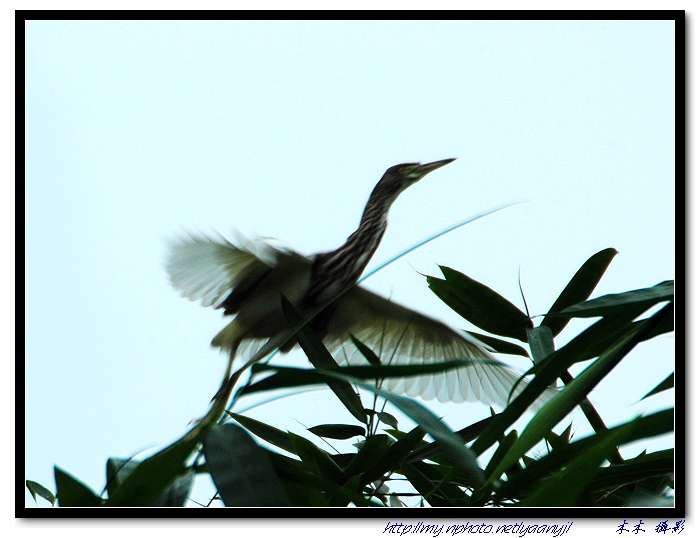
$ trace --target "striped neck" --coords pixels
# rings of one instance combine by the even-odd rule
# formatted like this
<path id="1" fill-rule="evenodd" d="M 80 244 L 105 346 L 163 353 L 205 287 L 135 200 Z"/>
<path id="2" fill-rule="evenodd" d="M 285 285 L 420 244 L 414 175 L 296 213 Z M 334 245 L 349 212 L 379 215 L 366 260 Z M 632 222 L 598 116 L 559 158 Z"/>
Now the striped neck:
<path id="1" fill-rule="evenodd" d="M 359 228 L 353 233 L 341 247 L 334 251 L 318 254 L 315 258 L 312 271 L 310 286 L 306 296 L 305 303 L 312 305 L 317 305 L 331 299 L 338 293 L 358 280 L 380 243 L 387 226 L 387 218 L 390 207 L 403 189 L 399 189 L 397 183 L 387 184 L 380 181 L 373 191 L 363 213 Z"/>

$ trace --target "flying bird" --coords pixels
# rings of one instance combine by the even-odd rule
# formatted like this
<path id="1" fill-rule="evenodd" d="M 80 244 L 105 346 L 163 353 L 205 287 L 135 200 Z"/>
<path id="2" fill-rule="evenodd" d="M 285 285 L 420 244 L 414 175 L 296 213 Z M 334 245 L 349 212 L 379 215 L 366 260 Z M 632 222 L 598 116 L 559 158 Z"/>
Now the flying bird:
<path id="1" fill-rule="evenodd" d="M 521 377 L 492 355 L 478 340 L 441 322 L 369 291 L 356 283 L 376 250 L 386 229 L 389 210 L 400 193 L 430 173 L 456 160 L 446 159 L 425 164 L 407 163 L 393 166 L 386 171 L 370 195 L 358 227 L 338 249 L 307 257 L 292 251 L 276 248 L 264 241 L 240 241 L 237 245 L 220 236 L 190 235 L 171 244 L 166 266 L 172 285 L 190 300 L 223 310 L 224 316 L 234 316 L 233 320 L 213 338 L 212 345 L 228 352 L 231 358 L 268 352 L 278 348 L 287 353 L 297 344 L 281 306 L 282 293 L 302 315 L 309 316 L 325 304 L 330 303 L 311 322 L 312 329 L 317 333 L 339 364 L 366 365 L 366 360 L 350 340 L 350 334 L 369 347 L 387 364 L 432 364 L 458 359 L 466 360 L 468 365 L 435 374 L 385 380 L 385 388 L 408 396 L 457 402 L 478 400 L 488 404 L 506 405 L 511 390 Z"/>

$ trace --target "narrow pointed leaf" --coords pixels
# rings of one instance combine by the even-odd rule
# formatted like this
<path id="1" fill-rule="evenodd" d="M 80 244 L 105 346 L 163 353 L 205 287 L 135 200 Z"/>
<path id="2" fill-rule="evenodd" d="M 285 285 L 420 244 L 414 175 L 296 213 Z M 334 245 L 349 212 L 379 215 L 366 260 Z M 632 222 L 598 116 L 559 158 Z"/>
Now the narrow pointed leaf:
<path id="1" fill-rule="evenodd" d="M 295 449 L 295 451 L 312 472 L 338 485 L 344 484 L 347 479 L 344 473 L 340 468 L 327 453 L 319 448 L 312 442 L 289 431 L 289 436 Z"/>
<path id="2" fill-rule="evenodd" d="M 180 475 L 160 494 L 147 504 L 148 506 L 155 507 L 181 507 L 185 505 L 191 488 L 193 483 L 194 474 L 192 469 L 188 468 L 184 473 Z M 107 485 L 108 493 L 112 496 L 116 491 L 136 469 L 143 462 L 131 459 L 127 459 L 109 458 L 107 462 Z"/>
<path id="3" fill-rule="evenodd" d="M 37 495 L 41 497 L 50 502 L 52 506 L 56 503 L 56 498 L 51 491 L 46 488 L 40 484 L 34 481 L 30 480 L 26 480 L 25 484 L 27 488 L 30 492 L 35 502 Z"/>
<path id="4" fill-rule="evenodd" d="M 413 486 L 425 499 L 432 507 L 451 506 L 448 497 L 440 494 L 439 490 L 433 482 L 416 468 L 416 464 L 412 464 L 404 462 L 400 467 L 400 471 L 409 481 Z"/>
<path id="5" fill-rule="evenodd" d="M 511 448 L 518 438 L 518 433 L 514 430 L 512 430 L 498 442 L 498 447 L 488 464 L 485 470 L 485 474 L 489 476 L 502 460 Z"/>
<path id="6" fill-rule="evenodd" d="M 328 499 L 326 495 L 323 481 L 318 477 L 310 472 L 305 464 L 299 460 L 293 459 L 271 451 L 266 451 L 269 460 L 273 466 L 292 506 L 318 506 L 316 507 L 328 506 Z"/>
<path id="7" fill-rule="evenodd" d="M 97 507 L 102 506 L 102 499 L 94 492 L 84 484 L 55 465 L 54 470 L 58 502 L 59 506 L 64 507 Z"/>
<path id="8" fill-rule="evenodd" d="M 598 356 L 607 349 L 615 345 L 637 327 L 646 322 L 632 323 L 633 319 L 643 312 L 642 308 L 625 311 L 625 315 L 602 319 L 595 323 L 554 353 L 543 363 L 537 365 L 532 368 L 536 375 L 518 397 L 501 413 L 497 417 L 471 447 L 478 456 L 505 434 L 505 430 L 519 418 L 525 411 L 557 378 L 568 375 L 568 368 L 572 365 Z M 638 333 L 643 340 L 666 323 L 666 319 L 657 320 L 652 328 L 647 325 L 644 331 Z"/>
<path id="9" fill-rule="evenodd" d="M 675 472 L 675 463 L 674 450 L 673 448 L 647 454 L 643 457 L 621 464 L 603 468 L 595 479 L 590 482 L 589 488 L 593 491 L 597 491 L 615 489 L 630 484 L 636 484 L 654 477 L 661 478 L 671 475 Z"/>
<path id="10" fill-rule="evenodd" d="M 149 506 L 160 495 L 164 493 L 175 480 L 186 472 L 186 461 L 197 445 L 199 440 L 196 434 L 206 431 L 195 428 L 192 432 L 163 450 L 138 464 L 104 504 L 108 506 Z"/>
<path id="11" fill-rule="evenodd" d="M 455 432 L 460 438 L 464 444 L 471 442 L 478 437 L 485 431 L 487 427 L 498 415 L 493 415 Z M 443 453 L 441 447 L 437 443 L 433 442 L 413 452 L 406 460 L 411 463 L 428 459 L 433 460 L 437 457 L 441 457 Z"/>
<path id="12" fill-rule="evenodd" d="M 401 473 L 405 475 L 410 480 L 412 484 L 421 483 L 421 489 L 415 488 L 434 506 L 470 506 L 470 498 L 453 481 L 453 469 L 445 466 L 428 464 L 424 462 L 415 462 L 417 463 L 401 465 Z M 413 470 L 413 472 L 410 477 L 405 471 Z M 420 477 L 421 481 L 413 482 Z"/>
<path id="13" fill-rule="evenodd" d="M 457 271 L 443 266 L 439 266 L 446 280 L 433 277 L 428 277 L 429 288 L 434 292 L 449 306 L 472 324 L 492 334 L 514 338 L 526 342 L 526 328 L 533 326 L 527 315 L 509 301 L 490 288 Z"/>
<path id="14" fill-rule="evenodd" d="M 334 424 L 324 424 L 308 428 L 308 431 L 319 437 L 344 440 L 359 436 L 364 436 L 365 432 L 365 428 L 356 425 Z"/>
<path id="15" fill-rule="evenodd" d="M 472 486 L 480 486 L 483 482 L 483 471 L 479 466 L 473 453 L 465 447 L 462 439 L 449 429 L 442 421 L 426 408 L 413 399 L 395 394 L 368 384 L 361 384 L 357 384 L 366 390 L 374 392 L 389 401 L 426 430 L 441 447 L 451 464 L 466 475 Z"/>
<path id="16" fill-rule="evenodd" d="M 653 389 L 644 396 L 642 397 L 640 401 L 649 397 L 656 394 L 663 392 L 663 391 L 672 389 L 674 386 L 674 373 L 671 373 L 665 380 L 660 383 Z"/>
<path id="17" fill-rule="evenodd" d="M 489 480 L 495 479 L 522 456 L 575 407 L 600 381 L 604 377 L 643 339 L 644 333 L 650 331 L 668 315 L 672 309 L 672 305 L 668 305 L 642 324 L 631 328 L 625 337 L 612 347 L 606 351 L 563 390 L 546 403 L 527 426 L 520 437 L 494 472 L 489 476 Z"/>
<path id="18" fill-rule="evenodd" d="M 503 484 L 497 492 L 497 499 L 518 497 L 540 484 L 544 479 L 566 467 L 574 460 L 587 452 L 605 434 L 619 430 L 623 426 L 617 426 L 607 431 L 591 435 L 562 447 L 527 465 L 523 471 Z M 639 418 L 633 431 L 627 436 L 627 442 L 631 442 L 663 435 L 674 430 L 674 412 L 672 408 Z"/>
<path id="19" fill-rule="evenodd" d="M 616 294 L 610 294 L 569 307 L 562 311 L 562 315 L 573 317 L 591 317 L 620 315 L 632 308 L 645 310 L 660 302 L 672 301 L 674 297 L 674 281 L 665 281 L 652 287 Z"/>
<path id="20" fill-rule="evenodd" d="M 612 260 L 618 253 L 614 248 L 607 248 L 593 255 L 584 263 L 564 289 L 549 310 L 550 313 L 557 313 L 571 306 L 585 301 L 594 290 Z M 547 314 L 540 325 L 549 327 L 553 336 L 557 336 L 569 322 L 569 318 L 552 316 Z"/>
<path id="21" fill-rule="evenodd" d="M 530 357 L 527 351 L 522 347 L 516 344 L 490 336 L 475 332 L 469 331 L 464 331 L 489 347 L 494 351 L 498 353 L 522 356 L 528 358 Z"/>
<path id="22" fill-rule="evenodd" d="M 364 473 L 378 462 L 386 452 L 391 444 L 390 438 L 386 435 L 381 434 L 369 437 L 344 471 L 347 477 L 352 477 Z"/>
<path id="23" fill-rule="evenodd" d="M 332 369 L 340 367 L 336 362 L 320 340 L 307 324 L 296 333 L 297 340 L 312 364 L 317 368 L 325 368 Z M 331 379 L 329 386 L 350 413 L 361 423 L 365 422 L 364 408 L 360 398 L 349 383 Z M 281 299 L 283 312 L 291 324 L 296 324 L 302 321 L 302 317 L 283 295 Z"/>
<path id="24" fill-rule="evenodd" d="M 351 340 L 361 353 L 368 361 L 372 366 L 381 366 L 381 359 L 367 346 L 362 342 L 357 339 L 354 335 L 350 334 Z"/>
<path id="25" fill-rule="evenodd" d="M 290 506 L 291 504 L 269 459 L 265 450 L 256 444 L 250 435 L 242 428 L 234 424 L 214 425 L 204 441 L 204 452 L 209 470 L 221 498 L 226 506 L 250 507 L 255 506 Z"/>
<path id="26" fill-rule="evenodd" d="M 225 412 L 251 433 L 273 445 L 286 451 L 294 454 L 294 450 L 291 442 L 286 432 L 262 422 L 245 416 L 228 411 Z"/>
<path id="27" fill-rule="evenodd" d="M 261 364 L 252 365 L 252 373 L 257 374 L 268 371 L 276 371 L 274 375 L 267 377 L 241 389 L 240 394 L 249 394 L 261 391 L 298 386 L 327 383 L 328 378 L 323 376 L 329 371 L 337 371 L 344 376 L 360 379 L 370 380 L 383 378 L 421 376 L 441 372 L 460 367 L 467 367 L 474 363 L 460 359 L 456 359 L 442 363 L 415 365 L 389 365 L 377 367 L 371 366 L 344 366 L 329 370 L 324 368 L 316 369 L 304 369 Z M 324 372 L 324 374 L 316 374 L 320 371 Z"/>
<path id="28" fill-rule="evenodd" d="M 397 470 L 402 460 L 421 443 L 426 432 L 422 427 L 418 426 L 401 437 L 398 441 L 389 446 L 378 461 L 370 468 L 365 472 L 362 478 L 362 483 L 370 483 L 381 478 L 391 471 Z"/>
<path id="29" fill-rule="evenodd" d="M 547 481 L 530 496 L 521 502 L 519 506 L 527 506 L 546 507 L 578 506 L 580 496 L 589 483 L 601 470 L 600 464 L 621 444 L 626 440 L 628 434 L 634 430 L 634 421 L 627 424 L 618 431 L 614 432 L 606 432 L 587 452 L 583 454 L 564 470 L 556 475 L 552 479 Z"/>

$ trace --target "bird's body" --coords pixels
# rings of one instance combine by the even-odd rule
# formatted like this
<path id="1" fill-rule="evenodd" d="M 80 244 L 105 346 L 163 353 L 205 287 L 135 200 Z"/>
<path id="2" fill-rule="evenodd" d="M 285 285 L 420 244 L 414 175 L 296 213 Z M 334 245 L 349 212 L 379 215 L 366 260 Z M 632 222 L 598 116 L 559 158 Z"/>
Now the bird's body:
<path id="1" fill-rule="evenodd" d="M 212 345 L 228 351 L 232 358 L 247 345 L 255 352 L 262 346 L 270 352 L 279 346 L 284 353 L 294 347 L 290 326 L 281 309 L 281 294 L 303 315 L 318 314 L 310 325 L 340 363 L 366 364 L 364 358 L 350 342 L 350 334 L 366 344 L 387 364 L 428 364 L 456 359 L 469 360 L 469 366 L 429 376 L 388 379 L 386 386 L 391 390 L 427 399 L 436 398 L 441 401 L 481 400 L 487 403 L 504 404 L 518 377 L 486 350 L 478 341 L 435 320 L 390 301 L 355 284 L 378 246 L 386 228 L 389 207 L 402 191 L 428 173 L 455 160 L 449 159 L 423 165 L 414 163 L 398 165 L 388 169 L 370 196 L 358 228 L 339 249 L 309 257 L 275 248 L 261 241 L 236 246 L 222 237 L 213 239 L 204 236 L 188 237 L 172 245 L 167 267 L 173 286 L 191 300 L 201 300 L 203 305 L 224 309 L 224 314 L 236 316 L 212 341 Z"/>

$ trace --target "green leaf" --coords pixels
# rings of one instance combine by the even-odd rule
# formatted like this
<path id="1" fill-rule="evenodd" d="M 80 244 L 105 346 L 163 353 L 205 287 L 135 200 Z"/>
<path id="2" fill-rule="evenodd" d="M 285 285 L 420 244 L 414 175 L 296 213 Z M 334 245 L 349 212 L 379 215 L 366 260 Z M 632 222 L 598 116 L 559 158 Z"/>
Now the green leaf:
<path id="1" fill-rule="evenodd" d="M 345 474 L 327 453 L 319 448 L 312 442 L 291 432 L 288 433 L 297 454 L 306 465 L 311 472 L 337 485 L 343 485 L 347 480 Z"/>
<path id="2" fill-rule="evenodd" d="M 204 452 L 208 468 L 221 498 L 226 506 L 292 506 L 270 461 L 265 450 L 258 446 L 249 434 L 239 426 L 231 423 L 213 426 L 204 441 Z"/>
<path id="3" fill-rule="evenodd" d="M 308 428 L 308 431 L 320 437 L 335 439 L 349 439 L 358 436 L 364 436 L 365 432 L 365 428 L 356 425 L 334 424 L 324 424 Z"/>
<path id="4" fill-rule="evenodd" d="M 444 452 L 453 464 L 470 477 L 474 484 L 478 486 L 483 478 L 483 472 L 479 467 L 473 454 L 465 448 L 461 439 L 448 428 L 431 412 L 414 400 L 376 387 L 370 384 L 364 383 L 358 378 L 347 375 L 346 371 L 358 371 L 362 369 L 378 370 L 374 367 L 347 367 L 330 370 L 307 370 L 277 367 L 269 365 L 259 365 L 259 369 L 279 371 L 273 377 L 287 376 L 283 381 L 291 386 L 296 384 L 327 383 L 334 379 L 350 382 L 365 390 L 379 395 L 389 401 L 424 428 L 441 446 Z M 270 377 L 246 388 L 246 392 L 252 392 L 260 390 L 259 386 L 265 383 Z M 382 367 L 381 371 L 387 368 L 401 368 L 399 367 Z"/>
<path id="5" fill-rule="evenodd" d="M 339 368 L 339 366 L 319 339 L 308 325 L 301 328 L 296 334 L 296 338 L 310 361 L 316 368 L 325 368 L 332 369 Z M 351 414 L 359 421 L 364 424 L 366 419 L 363 406 L 360 398 L 349 383 L 337 380 L 329 380 L 328 385 Z M 290 323 L 295 324 L 302 322 L 302 317 L 293 307 L 283 294 L 281 300 L 283 312 Z"/>
<path id="6" fill-rule="evenodd" d="M 518 506 L 555 506 L 559 507 L 568 506 L 578 506 L 580 495 L 600 471 L 600 464 L 626 440 L 627 436 L 634 428 L 634 420 L 614 432 L 607 432 L 599 437 L 598 441 L 564 470 L 556 475 L 550 480 L 542 484 L 533 494 L 522 501 Z"/>
<path id="7" fill-rule="evenodd" d="M 465 447 L 461 438 L 453 432 L 437 417 L 431 412 L 413 399 L 398 395 L 376 387 L 372 385 L 357 383 L 360 387 L 377 394 L 389 401 L 427 431 L 441 447 L 451 464 L 467 476 L 472 486 L 480 486 L 483 482 L 483 471 L 479 466 L 473 453 Z"/>
<path id="8" fill-rule="evenodd" d="M 674 386 L 674 373 L 672 372 L 665 380 L 660 383 L 653 389 L 640 399 L 640 401 L 645 399 L 653 395 L 672 389 Z"/>
<path id="9" fill-rule="evenodd" d="M 411 464 L 405 462 L 400 466 L 400 471 L 432 506 L 470 506 L 470 498 L 453 482 L 454 468 L 418 462 Z"/>
<path id="10" fill-rule="evenodd" d="M 546 326 L 541 326 L 534 328 L 527 328 L 527 334 L 528 340 L 533 356 L 534 364 L 538 364 L 554 352 L 554 344 L 552 331 Z"/>
<path id="11" fill-rule="evenodd" d="M 514 338 L 526 342 L 526 328 L 533 326 L 527 315 L 509 301 L 490 288 L 459 272 L 444 266 L 439 266 L 446 280 L 433 277 L 427 277 L 430 289 L 457 313 L 476 326 L 492 334 Z"/>
<path id="12" fill-rule="evenodd" d="M 600 433 L 594 434 L 556 449 L 545 456 L 527 465 L 525 469 L 516 476 L 512 477 L 500 487 L 497 493 L 497 498 L 508 498 L 519 497 L 525 492 L 537 489 L 542 481 L 548 480 L 551 475 L 568 466 L 573 461 L 584 454 L 601 439 L 602 435 L 619 430 L 624 424 Z M 674 409 L 668 409 L 637 419 L 634 431 L 627 436 L 627 443 L 666 434 L 674 430 Z"/>
<path id="13" fill-rule="evenodd" d="M 352 366 L 344 366 L 331 369 L 320 368 L 314 369 L 305 369 L 284 367 L 267 364 L 254 364 L 251 369 L 254 375 L 273 370 L 278 373 L 260 380 L 239 390 L 241 395 L 276 389 L 317 384 L 326 384 L 328 380 L 316 372 L 336 371 L 347 377 L 363 380 L 381 379 L 395 377 L 408 377 L 423 376 L 446 371 L 453 369 L 472 366 L 474 362 L 461 359 L 456 359 L 445 362 L 417 365 Z"/>
<path id="14" fill-rule="evenodd" d="M 399 440 L 389 446 L 384 452 L 381 458 L 376 461 L 364 474 L 361 481 L 363 483 L 370 483 L 380 479 L 386 474 L 397 469 L 403 459 L 421 443 L 425 434 L 425 430 L 420 426 L 418 426 L 401 437 Z"/>
<path id="15" fill-rule="evenodd" d="M 499 441 L 498 447 L 488 464 L 485 470 L 485 473 L 488 477 L 498 465 L 500 463 L 516 441 L 518 437 L 517 431 L 512 430 Z"/>
<path id="16" fill-rule="evenodd" d="M 258 437 L 277 447 L 293 454 L 295 454 L 293 446 L 286 432 L 262 422 L 245 416 L 228 411 L 225 412 L 239 423 L 239 424 Z"/>
<path id="17" fill-rule="evenodd" d="M 616 294 L 610 294 L 566 308 L 560 314 L 572 317 L 591 317 L 620 315 L 625 313 L 631 308 L 643 311 L 660 302 L 673 301 L 674 295 L 674 281 L 665 281 L 652 287 Z"/>
<path id="18" fill-rule="evenodd" d="M 148 506 L 171 486 L 178 478 L 186 473 L 186 461 L 194 450 L 198 443 L 198 434 L 204 430 L 196 428 L 182 438 L 165 449 L 138 464 L 110 496 L 104 506 Z"/>
<path id="19" fill-rule="evenodd" d="M 425 499 L 432 507 L 447 506 L 451 506 L 448 497 L 440 492 L 438 487 L 427 477 L 416 468 L 416 464 L 411 464 L 403 461 L 399 470 L 409 481 L 413 486 Z"/>
<path id="20" fill-rule="evenodd" d="M 94 492 L 84 484 L 55 465 L 54 470 L 56 485 L 58 502 L 60 507 L 97 507 L 102 506 L 102 499 Z"/>
<path id="21" fill-rule="evenodd" d="M 586 397 L 589 392 L 626 356 L 637 343 L 643 339 L 644 333 L 649 331 L 672 311 L 672 304 L 665 307 L 648 319 L 641 325 L 632 327 L 622 339 L 606 351 L 563 390 L 546 403 L 527 426 L 520 437 L 493 473 L 489 476 L 488 481 L 496 479 L 542 438 L 549 431 Z"/>
<path id="22" fill-rule="evenodd" d="M 528 358 L 531 357 L 524 348 L 516 344 L 480 333 L 469 331 L 465 331 L 470 335 L 494 350 L 495 352 L 505 354 L 521 356 Z"/>
<path id="23" fill-rule="evenodd" d="M 188 498 L 189 493 L 193 483 L 194 473 L 193 469 L 188 468 L 184 473 L 177 477 L 169 487 L 162 493 L 153 499 L 148 505 L 152 507 L 180 507 L 184 506 Z M 107 461 L 107 487 L 110 497 L 142 462 L 129 459 L 123 459 L 109 458 Z"/>
<path id="24" fill-rule="evenodd" d="M 541 326 L 548 327 L 552 332 L 553 337 L 558 335 L 568 323 L 570 319 L 551 315 L 586 300 L 595 288 L 612 260 L 618 253 L 614 248 L 607 248 L 593 255 L 584 263 L 564 289 L 542 321 Z"/>
<path id="25" fill-rule="evenodd" d="M 375 366 L 381 366 L 381 359 L 367 346 L 362 342 L 357 339 L 353 334 L 349 334 L 351 340 L 365 358 L 366 358 L 370 365 Z"/>
<path id="26" fill-rule="evenodd" d="M 538 364 L 530 370 L 536 374 L 523 391 L 488 427 L 486 431 L 476 440 L 471 448 L 478 456 L 505 434 L 505 430 L 518 419 L 541 394 L 548 390 L 549 385 L 555 382 L 558 377 L 567 375 L 569 366 L 596 357 L 617 343 L 632 331 L 645 327 L 643 331 L 637 333 L 642 341 L 659 331 L 659 327 L 668 326 L 668 318 L 673 316 L 673 310 L 667 311 L 667 315 L 655 321 L 654 325 L 648 327 L 647 320 L 631 323 L 645 308 L 639 307 L 625 311 L 623 315 L 602 319 L 595 323 L 554 353 L 543 363 Z"/>
<path id="27" fill-rule="evenodd" d="M 394 416 L 389 413 L 385 412 L 378 412 L 377 415 L 378 419 L 383 423 L 395 429 L 398 429 L 398 420 Z"/>
<path id="28" fill-rule="evenodd" d="M 674 449 L 667 449 L 658 452 L 647 454 L 632 461 L 603 468 L 598 474 L 596 478 L 590 481 L 589 488 L 592 492 L 613 490 L 629 484 L 636 484 L 651 478 L 661 478 L 671 475 L 675 472 Z"/>
<path id="29" fill-rule="evenodd" d="M 471 442 L 482 434 L 488 426 L 498 415 L 493 415 L 455 432 L 460 438 L 464 444 Z M 427 459 L 434 460 L 443 454 L 441 446 L 434 442 L 427 445 L 413 452 L 407 459 L 408 463 L 413 463 Z"/>
<path id="30" fill-rule="evenodd" d="M 374 435 L 369 437 L 344 471 L 346 476 L 351 477 L 364 473 L 378 462 L 386 452 L 392 443 L 390 438 L 386 435 Z M 361 480 L 361 485 L 369 483 Z"/>
<path id="31" fill-rule="evenodd" d="M 46 500 L 51 503 L 52 506 L 56 503 L 56 498 L 51 491 L 46 488 L 40 484 L 34 481 L 26 480 L 26 485 L 36 503 L 36 496 L 38 495 Z"/>
<path id="32" fill-rule="evenodd" d="M 274 468 L 292 506 L 328 506 L 328 498 L 325 492 L 324 482 L 318 477 L 309 471 L 306 465 L 302 462 L 274 452 L 266 451 L 267 456 Z"/>

